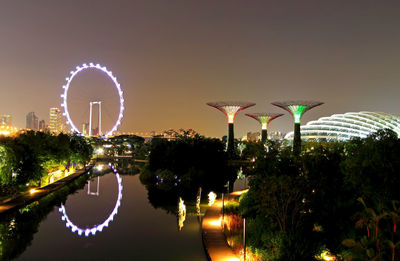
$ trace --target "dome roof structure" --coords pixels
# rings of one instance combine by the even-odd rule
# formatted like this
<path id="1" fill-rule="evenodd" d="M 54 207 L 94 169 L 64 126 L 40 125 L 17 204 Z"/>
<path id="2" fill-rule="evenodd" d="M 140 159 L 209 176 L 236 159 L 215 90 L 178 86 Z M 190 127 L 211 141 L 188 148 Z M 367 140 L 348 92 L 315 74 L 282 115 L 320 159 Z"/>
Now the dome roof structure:
<path id="1" fill-rule="evenodd" d="M 397 133 L 400 137 L 400 115 L 380 112 L 371 112 L 363 111 L 361 112 L 350 112 L 342 114 L 334 114 L 328 117 L 322 117 L 317 120 L 308 122 L 307 124 L 301 127 L 301 137 L 303 140 L 307 140 L 311 139 L 333 141 L 333 140 L 344 141 L 357 137 L 365 138 L 370 134 L 380 129 L 390 129 Z M 293 140 L 293 132 L 289 132 L 285 137 L 285 139 Z"/>

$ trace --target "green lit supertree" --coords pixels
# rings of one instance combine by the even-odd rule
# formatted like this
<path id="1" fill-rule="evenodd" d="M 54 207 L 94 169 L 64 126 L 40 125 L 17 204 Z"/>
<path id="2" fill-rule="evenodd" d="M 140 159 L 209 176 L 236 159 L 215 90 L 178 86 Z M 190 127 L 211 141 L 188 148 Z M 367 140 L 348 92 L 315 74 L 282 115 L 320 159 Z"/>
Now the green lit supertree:
<path id="1" fill-rule="evenodd" d="M 234 155 L 234 121 L 237 114 L 241 111 L 245 109 L 255 105 L 255 103 L 245 102 L 210 102 L 206 104 L 217 109 L 224 113 L 226 115 L 228 122 L 228 143 L 227 150 L 230 155 Z"/>
<path id="2" fill-rule="evenodd" d="M 272 104 L 281 108 L 291 113 L 294 119 L 294 128 L 293 149 L 294 153 L 299 154 L 301 150 L 301 135 L 300 130 L 301 118 L 304 113 L 309 110 L 315 107 L 323 104 L 323 102 L 313 101 L 287 101 L 283 102 L 273 102 Z"/>
<path id="3" fill-rule="evenodd" d="M 268 127 L 269 123 L 273 120 L 285 114 L 275 113 L 248 113 L 244 115 L 251 117 L 256 120 L 260 123 L 262 127 L 261 137 L 261 141 L 264 145 L 267 139 L 268 129 Z"/>

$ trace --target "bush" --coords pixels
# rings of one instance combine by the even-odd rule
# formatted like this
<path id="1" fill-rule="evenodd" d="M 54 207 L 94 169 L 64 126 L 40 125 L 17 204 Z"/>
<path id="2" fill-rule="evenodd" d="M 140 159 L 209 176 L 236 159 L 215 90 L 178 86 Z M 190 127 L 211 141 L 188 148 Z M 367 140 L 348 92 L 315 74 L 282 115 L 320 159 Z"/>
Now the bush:
<path id="1" fill-rule="evenodd" d="M 224 205 L 224 212 L 228 214 L 239 214 L 239 203 L 235 201 L 226 201 L 228 202 L 224 203 L 225 207 Z"/>

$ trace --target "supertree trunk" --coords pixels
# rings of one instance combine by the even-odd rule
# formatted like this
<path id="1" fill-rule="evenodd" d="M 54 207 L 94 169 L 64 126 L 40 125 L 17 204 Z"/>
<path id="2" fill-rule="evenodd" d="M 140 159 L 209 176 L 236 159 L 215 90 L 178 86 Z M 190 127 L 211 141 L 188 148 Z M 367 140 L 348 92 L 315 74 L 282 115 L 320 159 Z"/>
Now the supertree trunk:
<path id="1" fill-rule="evenodd" d="M 267 132 L 267 130 L 265 129 L 262 130 L 262 134 L 261 138 L 262 144 L 266 144 L 265 143 L 267 139 L 267 135 L 268 137 Z"/>
<path id="2" fill-rule="evenodd" d="M 228 123 L 228 140 L 227 151 L 230 156 L 233 156 L 235 151 L 234 142 L 234 124 L 232 123 Z"/>
<path id="3" fill-rule="evenodd" d="M 300 123 L 295 123 L 294 126 L 294 130 L 293 147 L 293 151 L 296 155 L 300 154 L 301 148 L 301 136 L 300 127 Z"/>

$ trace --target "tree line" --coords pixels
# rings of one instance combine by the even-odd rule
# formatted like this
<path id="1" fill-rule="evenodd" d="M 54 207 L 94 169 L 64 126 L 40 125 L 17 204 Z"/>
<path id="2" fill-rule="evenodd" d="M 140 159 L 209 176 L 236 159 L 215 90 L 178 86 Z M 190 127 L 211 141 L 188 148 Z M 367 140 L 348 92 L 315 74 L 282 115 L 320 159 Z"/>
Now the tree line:
<path id="1" fill-rule="evenodd" d="M 340 260 L 397 260 L 400 256 L 397 249 L 400 244 L 400 236 L 396 226 L 400 220 L 400 152 L 400 141 L 395 132 L 388 130 L 380 130 L 364 139 L 354 139 L 347 142 L 336 142 L 326 143 L 309 142 L 305 144 L 300 155 L 294 155 L 290 148 L 275 142 L 268 142 L 266 149 L 254 150 L 255 165 L 246 172 L 250 177 L 250 189 L 240 200 L 239 208 L 242 216 L 248 219 L 248 245 L 267 260 L 316 260 L 324 250 L 328 250 Z"/>
<path id="2" fill-rule="evenodd" d="M 52 135 L 49 133 L 29 131 L 14 137 L 0 137 L 0 180 L 1 194 L 5 194 L 16 190 L 28 184 L 36 185 L 40 185 L 42 178 L 45 178 L 49 172 L 55 171 L 61 169 L 68 169 L 78 163 L 86 164 L 91 158 L 93 151 L 92 147 L 83 136 L 69 135 L 61 133 L 57 135 Z"/>
<path id="3" fill-rule="evenodd" d="M 234 181 L 236 177 L 236 173 L 228 163 L 228 155 L 225 149 L 225 145 L 221 140 L 212 138 L 207 138 L 197 135 L 194 137 L 181 136 L 174 140 L 158 139 L 153 139 L 150 146 L 150 150 L 148 158 L 149 161 L 140 175 L 141 182 L 146 186 L 149 191 L 149 196 L 163 194 L 165 199 L 170 196 L 172 201 L 176 202 L 176 196 L 186 196 L 194 198 L 197 193 L 199 187 L 202 187 L 204 192 L 211 190 L 218 191 L 222 191 L 228 180 Z"/>

